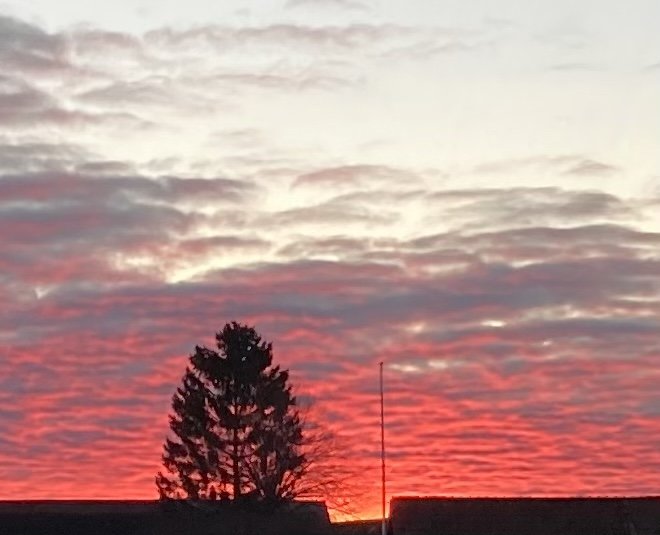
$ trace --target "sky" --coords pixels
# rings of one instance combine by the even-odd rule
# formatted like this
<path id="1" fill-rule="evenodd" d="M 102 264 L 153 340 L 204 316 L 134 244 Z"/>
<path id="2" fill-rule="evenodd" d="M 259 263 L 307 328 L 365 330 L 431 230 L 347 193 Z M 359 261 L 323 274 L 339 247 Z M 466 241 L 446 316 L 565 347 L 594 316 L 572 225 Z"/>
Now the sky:
<path id="1" fill-rule="evenodd" d="M 215 333 L 231 319 L 251 324 L 274 345 L 275 361 L 290 370 L 296 390 L 340 444 L 349 505 L 359 518 L 380 514 L 378 362 L 384 361 L 388 496 L 644 495 L 660 493 L 660 103 L 660 4 L 655 0 L 526 0 L 476 1 L 406 0 L 98 1 L 0 0 L 0 407 L 0 499 L 153 498 L 171 399 L 195 344 L 212 345 Z"/>

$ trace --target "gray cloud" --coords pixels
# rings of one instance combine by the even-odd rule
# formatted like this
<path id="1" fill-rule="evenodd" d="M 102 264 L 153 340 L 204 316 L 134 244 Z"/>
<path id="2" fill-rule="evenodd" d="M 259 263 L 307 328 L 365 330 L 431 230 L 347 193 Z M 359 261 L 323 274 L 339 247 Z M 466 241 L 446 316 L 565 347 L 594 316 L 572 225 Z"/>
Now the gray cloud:
<path id="1" fill-rule="evenodd" d="M 394 225 L 398 217 L 394 211 L 372 210 L 367 208 L 347 205 L 330 201 L 319 205 L 285 210 L 263 215 L 259 219 L 259 224 L 268 226 L 273 225 L 285 225 L 289 227 L 295 227 L 314 226 L 319 225 L 324 226 L 360 224 L 381 225 Z"/>
<path id="2" fill-rule="evenodd" d="M 181 201 L 193 201 L 234 202 L 253 192 L 253 184 L 244 181 L 221 178 L 202 178 L 123 176 L 100 177 L 70 173 L 35 173 L 23 175 L 6 175 L 0 178 L 0 192 L 4 202 L 16 201 L 37 202 L 44 201 L 50 204 L 58 204 L 58 200 L 68 205 L 70 201 L 79 202 L 97 202 L 128 201 L 155 201 L 173 203 Z M 113 168 L 120 168 L 125 165 L 120 162 L 90 162 L 79 166 L 107 172 Z"/>
<path id="3" fill-rule="evenodd" d="M 595 221 L 602 220 L 603 222 L 633 217 L 633 209 L 620 199 L 612 195 L 597 191 L 573 192 L 556 188 L 517 188 L 505 189 L 453 190 L 433 193 L 428 196 L 429 201 L 436 203 L 441 212 L 434 220 L 438 221 L 443 219 L 456 220 L 467 228 L 481 226 L 485 216 L 493 229 L 509 226 L 534 226 L 551 224 L 565 226 L 573 222 Z"/>
<path id="4" fill-rule="evenodd" d="M 303 174 L 297 177 L 291 187 L 309 187 L 338 188 L 349 187 L 355 189 L 361 189 L 369 186 L 376 187 L 383 184 L 390 185 L 410 185 L 419 182 L 419 177 L 413 173 L 401 169 L 397 169 L 385 166 L 369 165 L 354 165 L 323 169 Z"/>
<path id="5" fill-rule="evenodd" d="M 591 160 L 583 160 L 566 171 L 566 174 L 576 175 L 580 176 L 581 175 L 606 175 L 615 173 L 619 171 L 617 167 Z"/>
<path id="6" fill-rule="evenodd" d="M 209 219 L 199 210 L 210 205 L 216 207 L 240 202 L 255 191 L 252 183 L 219 178 L 213 179 L 102 175 L 120 167 L 120 163 L 91 163 L 79 167 L 96 168 L 97 176 L 78 174 L 64 171 L 0 176 L 0 236 L 5 246 L 0 253 L 0 266 L 8 279 L 6 283 L 13 293 L 25 291 L 19 281 L 48 287 L 64 284 L 111 281 L 118 283 L 149 277 L 162 277 L 162 270 L 180 261 L 174 251 L 185 261 L 217 248 L 258 247 L 267 245 L 257 240 L 238 242 L 242 238 L 230 239 L 212 238 L 186 240 L 187 235 Z M 125 258 L 160 255 L 160 262 L 131 268 Z M 38 262 L 32 257 L 38 253 Z"/>
<path id="7" fill-rule="evenodd" d="M 81 147 L 59 143 L 50 143 L 29 141 L 15 142 L 0 139 L 0 173 L 8 174 L 17 173 L 30 173 L 44 171 L 63 170 L 73 167 L 79 162 L 92 157 L 91 153 Z"/>
<path id="8" fill-rule="evenodd" d="M 52 94 L 32 86 L 19 78 L 4 76 L 0 75 L 0 133 L 6 133 L 18 127 L 35 127 L 44 126 L 62 128 L 67 128 L 93 126 L 104 123 L 114 123 L 121 126 L 134 128 L 147 126 L 148 122 L 129 112 L 112 110 L 105 112 L 89 112 L 64 105 Z"/>
<path id="9" fill-rule="evenodd" d="M 55 99 L 45 92 L 36 89 L 18 79 L 0 75 L 0 122 L 5 128 L 10 125 L 64 124 L 81 123 L 89 119 L 89 115 L 79 111 L 67 110 L 59 106 Z"/>
<path id="10" fill-rule="evenodd" d="M 13 69 L 20 69 L 27 72 L 45 72 L 69 69 L 67 44 L 65 39 L 61 36 L 49 34 L 37 27 L 16 19 L 0 15 L 0 63 Z"/>

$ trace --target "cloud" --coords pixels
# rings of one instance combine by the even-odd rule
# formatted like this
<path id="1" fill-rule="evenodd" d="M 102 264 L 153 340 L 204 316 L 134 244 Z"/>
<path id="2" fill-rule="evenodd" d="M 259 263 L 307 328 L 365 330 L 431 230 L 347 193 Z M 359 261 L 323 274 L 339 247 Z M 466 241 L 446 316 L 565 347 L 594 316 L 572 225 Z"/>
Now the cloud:
<path id="1" fill-rule="evenodd" d="M 293 24 L 276 24 L 266 26 L 237 28 L 210 25 L 181 31 L 164 29 L 148 32 L 145 36 L 146 42 L 153 45 L 180 46 L 193 46 L 208 45 L 225 48 L 271 45 L 283 47 L 291 45 L 298 46 L 306 45 L 321 49 L 360 47 L 376 44 L 393 37 L 412 34 L 414 29 L 392 25 L 353 24 L 346 26 L 308 26 Z"/>
<path id="2" fill-rule="evenodd" d="M 0 60 L 2 64 L 13 69 L 18 69 L 32 73 L 66 70 L 69 66 L 66 40 L 60 35 L 49 34 L 37 27 L 16 19 L 0 15 Z"/>
<path id="3" fill-rule="evenodd" d="M 54 34 L 15 19 L 0 19 L 0 61 L 12 67 L 0 79 L 0 279 L 0 460 L 1 498 L 46 497 L 151 498 L 171 398 L 195 344 L 212 344 L 214 332 L 231 319 L 252 323 L 274 344 L 276 357 L 306 397 L 313 398 L 341 439 L 364 515 L 378 508 L 378 361 L 386 362 L 386 406 L 391 492 L 484 494 L 653 492 L 660 472 L 653 438 L 658 436 L 658 397 L 660 236 L 653 224 L 657 198 L 626 198 L 603 189 L 603 179 L 629 177 L 631 170 L 588 153 L 549 154 L 472 164 L 461 174 L 416 169 L 400 163 L 395 150 L 387 162 L 341 157 L 341 152 L 311 144 L 299 147 L 287 137 L 295 127 L 280 117 L 283 95 L 325 106 L 328 88 L 350 89 L 370 81 L 369 67 L 397 49 L 403 54 L 436 53 L 461 43 L 475 47 L 484 37 L 480 33 L 383 25 L 314 26 L 287 24 L 241 27 L 214 25 L 185 29 L 164 28 L 138 36 L 78 27 Z M 473 186 L 476 176 L 489 187 Z"/>
<path id="4" fill-rule="evenodd" d="M 318 255 L 322 256 L 329 255 L 341 258 L 349 258 L 354 255 L 360 255 L 370 251 L 370 244 L 368 239 L 360 239 L 344 236 L 336 236 L 323 239 L 306 238 L 288 244 L 280 249 L 279 252 L 282 256 L 290 258 L 312 258 Z"/>
<path id="5" fill-rule="evenodd" d="M 601 162 L 589 160 L 583 160 L 565 172 L 568 174 L 577 175 L 606 175 L 616 173 L 619 171 L 615 166 L 608 165 Z"/>
<path id="6" fill-rule="evenodd" d="M 86 102 L 103 103 L 113 105 L 129 104 L 152 105 L 166 105 L 171 103 L 174 95 L 173 90 L 167 90 L 168 80 L 164 78 L 155 78 L 135 82 L 115 81 L 97 88 L 88 90 L 78 96 L 82 102 Z"/>
<path id="7" fill-rule="evenodd" d="M 215 202 L 233 202 L 252 192 L 253 185 L 244 181 L 221 178 L 201 178 L 126 176 L 94 176 L 71 173 L 36 173 L 23 175 L 4 175 L 0 181 L 0 190 L 4 202 L 19 201 L 33 202 L 46 201 L 49 205 L 58 204 L 58 200 L 64 203 L 74 202 L 111 202 L 116 199 L 137 202 L 144 200 L 154 202 L 201 202 L 211 199 Z M 123 166 L 118 163 L 112 164 L 109 170 L 107 162 L 90 162 L 79 167 L 106 171 Z"/>
<path id="8" fill-rule="evenodd" d="M 88 151 L 81 147 L 58 143 L 36 142 L 32 141 L 12 142 L 0 139 L 0 172 L 7 174 L 18 173 L 30 173 L 51 170 L 64 170 L 73 166 L 78 162 L 93 157 Z"/>
<path id="9" fill-rule="evenodd" d="M 510 173 L 514 171 L 522 171 L 526 172 L 544 170 L 549 170 L 554 173 L 570 175 L 575 174 L 607 174 L 619 171 L 616 166 L 603 162 L 592 160 L 582 155 L 576 154 L 554 156 L 533 156 L 525 158 L 501 160 L 483 163 L 475 166 L 473 172 L 480 174 L 489 174 Z"/>
<path id="10" fill-rule="evenodd" d="M 95 169 L 98 174 L 94 176 L 65 172 L 49 172 L 0 176 L 0 235 L 5 246 L 0 254 L 0 262 L 10 279 L 19 279 L 41 287 L 76 281 L 80 282 L 91 281 L 98 283 L 108 279 L 131 280 L 142 277 L 141 268 L 154 276 L 175 262 L 168 251 L 174 246 L 187 260 L 186 252 L 196 251 L 199 255 L 205 247 L 233 245 L 211 237 L 199 238 L 195 230 L 209 219 L 201 211 L 210 204 L 217 207 L 234 203 L 253 193 L 253 185 L 248 182 L 220 178 L 212 179 L 169 177 L 120 176 L 105 174 L 122 165 L 90 162 L 79 166 Z M 39 262 L 34 262 L 29 252 L 30 248 L 43 254 Z M 163 257 L 160 262 L 153 256 L 158 250 Z M 143 268 L 129 267 L 136 262 Z M 255 247 L 255 241 L 245 243 Z"/>
<path id="11" fill-rule="evenodd" d="M 311 8 L 335 8 L 351 10 L 364 11 L 369 10 L 368 4 L 352 0 L 288 0 L 285 7 L 292 8 L 308 7 Z"/>
<path id="12" fill-rule="evenodd" d="M 12 125 L 59 124 L 79 124 L 89 119 L 87 114 L 73 110 L 67 110 L 59 106 L 53 97 L 44 92 L 40 91 L 17 79 L 5 76 L 0 76 L 0 119 L 5 126 Z"/>
<path id="13" fill-rule="evenodd" d="M 122 162 L 96 161 L 77 147 L 25 144 L 23 152 L 8 144 L 4 151 L 14 159 L 34 155 L 34 167 L 53 160 L 81 171 L 7 173 L 0 178 L 3 310 L 3 406 L 21 408 L 0 416 L 9 433 L 2 454 L 6 460 L 29 448 L 30 456 L 21 466 L 59 495 L 84 496 L 75 483 L 112 448 L 118 466 L 111 490 L 104 478 L 90 477 L 84 492 L 99 497 L 149 496 L 165 428 L 168 403 L 194 343 L 211 343 L 214 330 L 232 317 L 253 323 L 275 344 L 276 357 L 306 393 L 328 408 L 327 422 L 339 432 L 358 472 L 369 475 L 379 444 L 366 438 L 377 431 L 375 369 L 379 359 L 387 363 L 388 434 L 397 469 L 390 476 L 393 492 L 434 492 L 445 482 L 454 493 L 525 493 L 561 481 L 554 471 L 570 469 L 579 474 L 567 492 L 611 492 L 622 488 L 651 489 L 654 471 L 628 479 L 640 459 L 650 455 L 647 438 L 657 427 L 654 374 L 660 306 L 660 235 L 637 228 L 637 203 L 599 192 L 556 188 L 422 189 L 422 178 L 399 191 L 400 177 L 419 178 L 415 172 L 378 166 L 358 165 L 282 173 L 294 191 L 330 192 L 328 200 L 283 210 L 268 210 L 268 174 L 249 180 L 121 174 Z M 425 217 L 441 217 L 444 227 L 423 226 L 408 235 L 397 230 L 413 205 Z M 22 479 L 8 479 L 7 495 L 37 496 Z M 494 474 L 516 474 L 515 488 L 481 477 L 484 465 Z M 190 270 L 195 276 L 168 283 L 167 270 Z M 402 467 L 416 465 L 430 476 L 414 482 Z M 422 407 L 428 411 L 424 426 L 411 425 Z M 612 389 L 625 393 L 626 402 L 611 398 Z M 3 463 L 2 478 L 12 475 L 11 463 Z M 574 464 L 577 449 L 588 463 Z M 616 450 L 619 465 L 606 464 Z M 438 454 L 447 460 L 441 465 L 432 460 Z M 367 495 L 360 508 L 372 507 Z"/>
<path id="14" fill-rule="evenodd" d="M 303 174 L 297 177 L 291 187 L 308 187 L 339 188 L 348 187 L 354 190 L 378 184 L 394 184 L 404 182 L 419 182 L 419 177 L 410 172 L 385 166 L 367 165 L 354 165 L 333 168 L 329 168 Z"/>
<path id="15" fill-rule="evenodd" d="M 480 227 L 485 216 L 489 216 L 489 223 L 492 228 L 504 228 L 508 226 L 553 224 L 563 226 L 580 221 L 605 222 L 619 219 L 623 220 L 633 217 L 634 210 L 622 200 L 612 195 L 596 191 L 568 191 L 557 188 L 545 187 L 541 188 L 480 189 L 476 190 L 449 190 L 430 194 L 428 200 L 443 208 L 439 215 L 428 218 L 435 221 L 444 220 L 457 221 L 467 229 L 475 226 Z"/>
<path id="16" fill-rule="evenodd" d="M 124 111 L 92 112 L 64 105 L 54 96 L 48 92 L 36 88 L 18 78 L 9 77 L 0 75 L 0 133 L 7 133 L 19 128 L 52 127 L 60 129 L 68 129 L 93 127 L 99 124 L 115 124 L 120 127 L 141 128 L 148 126 L 148 122 L 143 120 L 136 115 Z"/>
<path id="17" fill-rule="evenodd" d="M 372 260 L 324 262 L 299 261 L 217 271 L 202 281 L 169 285 L 137 282 L 125 288 L 63 287 L 22 310 L 11 309 L 8 319 L 24 341 L 38 346 L 31 359 L 41 364 L 30 373 L 50 394 L 32 392 L 22 425 L 35 431 L 18 433 L 5 456 L 29 441 L 33 448 L 31 471 L 53 485 L 52 464 L 77 460 L 57 489 L 66 493 L 79 471 L 99 461 L 94 452 L 126 442 L 114 492 L 149 488 L 151 473 L 140 459 L 157 456 L 165 424 L 162 414 L 184 364 L 183 354 L 195 344 L 210 339 L 218 318 L 236 317 L 255 322 L 267 337 L 274 339 L 277 358 L 292 369 L 298 382 L 337 413 L 330 419 L 344 432 L 357 469 L 370 474 L 369 455 L 377 451 L 377 444 L 363 439 L 378 424 L 368 405 L 375 402 L 373 381 L 377 359 L 388 361 L 388 428 L 395 467 L 414 462 L 430 475 L 424 482 L 412 482 L 402 472 L 390 474 L 394 490 L 434 491 L 438 481 L 448 482 L 454 492 L 469 492 L 476 484 L 484 492 L 513 492 L 482 479 L 476 466 L 486 462 L 496 475 L 512 471 L 522 477 L 514 492 L 526 493 L 539 481 L 558 481 L 555 469 L 575 468 L 575 448 L 584 456 L 571 492 L 585 490 L 592 484 L 603 490 L 618 488 L 641 457 L 650 453 L 645 438 L 655 425 L 648 412 L 656 390 L 652 375 L 658 318 L 645 311 L 660 304 L 651 291 L 660 266 L 643 258 L 643 248 L 659 251 L 658 236 L 613 226 L 562 230 L 532 229 L 401 242 L 394 250 L 402 264 L 413 255 L 432 252 L 440 258 L 447 247 L 468 249 L 468 267 L 450 272 L 414 271 L 380 262 L 377 242 L 360 242 Z M 519 249 L 540 241 L 555 255 L 526 266 L 507 265 L 517 257 L 513 252 L 496 264 L 478 259 L 481 252 L 493 247 Z M 102 369 L 107 397 L 86 397 L 84 384 Z M 439 405 L 444 408 L 429 412 L 424 426 L 410 426 L 410 410 Z M 19 342 L 9 344 L 10 377 L 20 373 Z M 606 473 L 600 464 L 618 448 L 620 465 Z M 52 431 L 42 427 L 54 410 L 66 415 Z M 420 367 L 421 372 L 411 381 L 396 363 Z M 361 426 L 362 442 L 340 423 L 349 420 Z M 615 388 L 630 395 L 625 405 L 605 394 Z M 88 355 L 101 355 L 92 368 L 73 367 Z M 590 247 L 601 247 L 601 257 L 587 258 L 581 252 Z M 114 418 L 113 432 L 96 428 L 104 418 Z M 653 482 L 637 475 L 634 488 L 650 488 Z M 337 241 L 335 251 L 356 250 L 349 241 Z M 482 325 L 489 318 L 501 319 L 506 326 L 498 328 Z M 629 299 L 625 318 L 615 319 L 624 299 Z M 56 445 L 57 458 L 38 447 L 45 444 Z M 209 243 L 242 245 L 242 241 L 220 238 Z M 69 378 L 66 394 L 57 377 L 65 372 Z M 81 341 L 69 333 L 82 333 L 85 350 L 73 346 Z M 91 478 L 89 485 L 102 495 L 101 482 Z M 432 462 L 434 454 L 446 456 L 444 465 Z M 20 482 L 11 487 L 13 492 L 27 492 Z M 605 447 L 599 438 L 605 431 L 609 439 Z M 433 365 L 446 359 L 448 366 Z"/>
<path id="18" fill-rule="evenodd" d="M 418 38 L 414 29 L 390 25 L 309 26 L 293 24 L 279 24 L 256 27 L 238 27 L 211 25 L 179 30 L 164 28 L 137 35 L 80 26 L 50 34 L 38 26 L 4 16 L 0 20 L 0 61 L 12 69 L 0 79 L 0 120 L 7 127 L 35 128 L 51 126 L 61 129 L 77 128 L 77 137 L 104 123 L 115 125 L 118 131 L 144 129 L 172 121 L 176 125 L 180 115 L 192 114 L 207 117 L 210 110 L 233 109 L 245 89 L 261 91 L 334 91 L 363 84 L 364 71 L 356 67 L 354 54 L 369 55 L 371 51 L 389 47 L 393 41 L 415 42 Z M 272 52 L 289 52 L 294 49 L 299 60 L 283 62 L 276 59 Z"/>
<path id="19" fill-rule="evenodd" d="M 376 212 L 368 209 L 348 206 L 338 203 L 329 202 L 315 206 L 290 209 L 262 216 L 261 223 L 267 225 L 282 225 L 287 227 L 325 226 L 331 227 L 338 224 L 347 225 L 358 224 L 375 225 L 392 224 L 396 223 L 396 215 L 392 212 Z"/>

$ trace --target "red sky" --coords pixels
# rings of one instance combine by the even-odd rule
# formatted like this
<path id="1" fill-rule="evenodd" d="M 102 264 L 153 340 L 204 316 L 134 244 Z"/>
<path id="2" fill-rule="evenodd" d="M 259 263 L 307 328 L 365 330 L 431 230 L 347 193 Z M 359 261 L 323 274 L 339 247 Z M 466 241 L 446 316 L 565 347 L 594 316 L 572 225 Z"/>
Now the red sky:
<path id="1" fill-rule="evenodd" d="M 360 517 L 377 516 L 380 508 L 378 362 L 385 362 L 389 495 L 638 495 L 660 493 L 660 180 L 657 58 L 657 32 L 613 12 L 594 19 L 559 3 L 545 19 L 458 10 L 455 18 L 405 19 L 373 2 L 280 2 L 281 11 L 233 12 L 223 19 L 149 23 L 144 14 L 126 15 L 127 26 L 60 19 L 45 7 L 28 16 L 10 1 L 0 13 L 0 65 L 0 118 L 0 499 L 156 498 L 154 476 L 159 467 L 170 401 L 195 344 L 211 344 L 216 331 L 231 319 L 251 324 L 274 345 L 275 361 L 290 370 L 301 400 L 313 403 L 315 417 L 335 433 L 352 510 Z M 636 46 L 614 53 L 605 46 L 621 28 Z M 646 9 L 629 11 L 648 21 L 656 8 Z"/>

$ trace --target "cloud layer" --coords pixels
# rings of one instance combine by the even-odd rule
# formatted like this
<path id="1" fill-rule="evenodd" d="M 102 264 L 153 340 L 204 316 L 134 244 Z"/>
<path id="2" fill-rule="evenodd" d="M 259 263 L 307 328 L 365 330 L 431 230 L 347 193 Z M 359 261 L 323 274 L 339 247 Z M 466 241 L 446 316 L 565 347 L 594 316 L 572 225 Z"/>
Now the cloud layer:
<path id="1" fill-rule="evenodd" d="M 493 160 L 484 154 L 469 168 L 452 169 L 336 158 L 323 151 L 287 141 L 288 124 L 281 124 L 283 139 L 264 134 L 250 111 L 248 97 L 292 107 L 291 94 L 323 103 L 331 95 L 367 90 L 372 81 L 360 67 L 403 57 L 407 51 L 481 41 L 470 32 L 366 24 L 320 27 L 286 24 L 251 27 L 204 26 L 185 30 L 161 29 L 139 36 L 79 27 L 54 34 L 16 18 L 0 17 L 0 63 L 11 66 L 0 77 L 0 458 L 1 498 L 103 498 L 156 497 L 153 476 L 158 468 L 170 400 L 195 344 L 212 343 L 214 332 L 233 319 L 251 323 L 274 344 L 275 356 L 343 446 L 353 508 L 363 517 L 378 513 L 378 362 L 385 361 L 389 494 L 513 495 L 656 494 L 660 463 L 656 445 L 660 426 L 660 281 L 659 189 L 628 195 L 616 194 L 608 181 L 624 180 L 630 170 L 582 152 Z M 361 2 L 333 2 L 357 11 L 369 12 Z M 311 8 L 308 1 L 289 3 L 293 11 Z"/>

